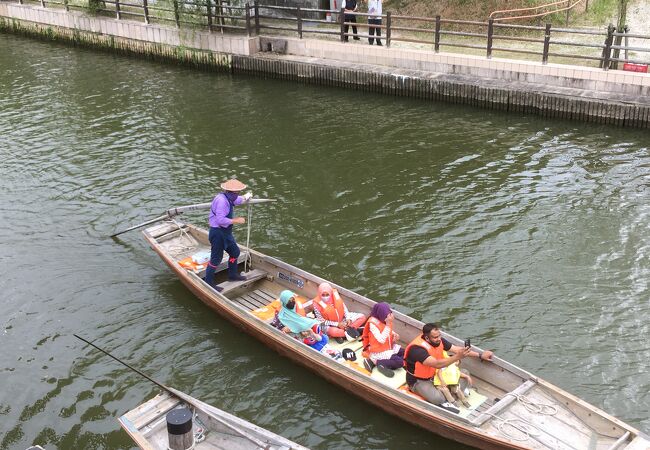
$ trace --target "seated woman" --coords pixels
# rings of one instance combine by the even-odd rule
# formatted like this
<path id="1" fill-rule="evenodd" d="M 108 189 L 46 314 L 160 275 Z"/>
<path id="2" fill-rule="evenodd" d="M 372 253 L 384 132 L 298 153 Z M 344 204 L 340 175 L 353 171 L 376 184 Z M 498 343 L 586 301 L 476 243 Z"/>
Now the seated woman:
<path id="1" fill-rule="evenodd" d="M 320 325 L 317 320 L 304 317 L 296 312 L 296 296 L 291 290 L 285 290 L 280 294 L 281 309 L 276 313 L 271 325 L 285 333 L 292 335 L 295 339 L 302 339 L 305 344 L 319 351 L 323 351 L 328 341 L 327 336 L 323 336 L 320 331 Z"/>
<path id="2" fill-rule="evenodd" d="M 364 366 L 370 373 L 375 366 L 382 375 L 389 377 L 394 377 L 394 370 L 401 368 L 403 365 L 404 350 L 400 345 L 395 342 L 399 340 L 399 335 L 393 331 L 393 326 L 394 316 L 390 307 L 387 303 L 382 302 L 374 305 L 371 311 L 370 316 L 363 331 Z"/>
<path id="3" fill-rule="evenodd" d="M 359 334 L 357 329 L 363 326 L 366 320 L 366 316 L 360 313 L 350 312 L 342 300 L 337 290 L 332 288 L 329 283 L 324 282 L 319 285 L 318 290 L 318 295 L 313 299 L 314 313 L 316 317 L 321 323 L 324 332 L 329 336 L 337 339 L 337 341 L 342 343 L 345 339 L 346 335 L 346 329 L 354 328 L 354 331 L 348 331 L 348 335 L 355 339 Z"/>

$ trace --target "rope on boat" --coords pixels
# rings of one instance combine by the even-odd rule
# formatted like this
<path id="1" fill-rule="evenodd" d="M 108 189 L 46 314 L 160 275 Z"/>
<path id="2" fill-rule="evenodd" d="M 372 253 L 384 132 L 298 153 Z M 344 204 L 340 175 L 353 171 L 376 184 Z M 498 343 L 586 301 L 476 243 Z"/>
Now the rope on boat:
<path id="1" fill-rule="evenodd" d="M 484 413 L 502 421 L 496 427 L 498 431 L 509 439 L 520 442 L 523 442 L 541 435 L 542 430 L 533 424 L 521 418 L 514 418 L 506 419 L 495 414 L 487 412 Z M 557 406 L 533 401 L 524 395 L 512 393 L 507 394 L 512 396 L 527 410 L 533 414 L 552 416 L 558 413 Z M 505 428 L 510 427 L 521 433 L 521 436 L 514 435 Z"/>
<path id="2" fill-rule="evenodd" d="M 252 265 L 252 262 L 249 243 L 250 243 L 251 226 L 252 218 L 252 204 L 249 203 L 247 213 L 247 224 L 248 224 L 247 228 L 246 251 L 246 257 L 244 263 L 244 272 L 248 271 L 247 270 L 247 266 L 250 264 Z M 250 259 L 250 263 L 249 262 Z"/>

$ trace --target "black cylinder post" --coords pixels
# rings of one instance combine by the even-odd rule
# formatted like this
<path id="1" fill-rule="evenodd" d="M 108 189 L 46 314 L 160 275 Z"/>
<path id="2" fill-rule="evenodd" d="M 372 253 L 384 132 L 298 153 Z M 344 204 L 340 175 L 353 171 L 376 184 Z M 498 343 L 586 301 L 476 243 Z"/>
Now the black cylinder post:
<path id="1" fill-rule="evenodd" d="M 169 445 L 169 450 L 186 450 L 190 448 L 194 445 L 192 420 L 193 414 L 188 408 L 181 408 L 179 409 L 174 409 L 167 414 L 166 417 Z"/>

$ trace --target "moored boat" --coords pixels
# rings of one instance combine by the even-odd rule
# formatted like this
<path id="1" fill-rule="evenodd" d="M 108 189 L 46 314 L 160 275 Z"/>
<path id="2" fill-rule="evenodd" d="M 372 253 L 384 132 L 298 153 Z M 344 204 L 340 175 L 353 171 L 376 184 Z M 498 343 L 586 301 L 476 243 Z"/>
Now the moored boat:
<path id="1" fill-rule="evenodd" d="M 191 414 L 193 449 L 228 450 L 308 450 L 307 448 L 210 405 L 174 389 L 169 389 L 124 414 L 118 419 L 122 427 L 142 450 L 166 450 L 170 448 L 166 416 L 172 411 L 177 410 L 189 410 Z"/>
<path id="2" fill-rule="evenodd" d="M 276 351 L 315 372 L 329 381 L 369 402 L 380 409 L 446 438 L 477 447 L 491 449 L 548 449 L 647 450 L 650 446 L 650 438 L 642 432 L 536 376 L 496 356 L 490 361 L 480 361 L 470 357 L 463 360 L 463 367 L 469 369 L 474 380 L 474 388 L 468 398 L 470 405 L 455 413 L 428 403 L 407 389 L 405 369 L 399 369 L 391 379 L 375 371 L 369 372 L 362 366 L 361 342 L 341 344 L 358 354 L 356 361 L 334 359 L 309 347 L 269 325 L 272 317 L 261 315 L 284 289 L 290 289 L 307 299 L 313 298 L 324 279 L 274 258 L 244 247 L 239 261 L 249 269 L 246 281 L 225 281 L 225 259 L 217 275 L 220 292 L 207 285 L 202 278 L 204 268 L 199 264 L 192 263 L 192 256 L 209 252 L 210 246 L 206 230 L 175 220 L 154 225 L 144 230 L 145 239 L 188 289 L 212 309 Z M 421 332 L 423 323 L 396 311 L 394 325 L 404 347 Z M 332 283 L 350 310 L 368 314 L 375 301 Z M 462 346 L 464 341 L 443 332 L 444 337 L 457 346 Z M 303 306 L 309 312 L 312 306 L 308 300 Z"/>

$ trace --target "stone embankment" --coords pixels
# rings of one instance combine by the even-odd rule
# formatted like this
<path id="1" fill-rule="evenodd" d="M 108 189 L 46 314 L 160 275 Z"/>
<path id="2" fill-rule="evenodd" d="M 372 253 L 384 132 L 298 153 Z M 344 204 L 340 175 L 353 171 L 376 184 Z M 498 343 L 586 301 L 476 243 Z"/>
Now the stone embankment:
<path id="1" fill-rule="evenodd" d="M 349 88 L 386 94 L 472 105 L 484 108 L 630 127 L 646 128 L 650 127 L 650 74 L 618 71 L 605 71 L 595 68 L 480 57 L 410 49 L 348 44 L 323 40 L 225 34 L 120 20 L 99 16 L 89 16 L 82 13 L 0 1 L 0 30 L 51 39 L 68 41 L 76 44 L 189 64 L 208 69 L 228 71 L 323 85 Z"/>

